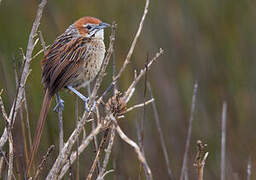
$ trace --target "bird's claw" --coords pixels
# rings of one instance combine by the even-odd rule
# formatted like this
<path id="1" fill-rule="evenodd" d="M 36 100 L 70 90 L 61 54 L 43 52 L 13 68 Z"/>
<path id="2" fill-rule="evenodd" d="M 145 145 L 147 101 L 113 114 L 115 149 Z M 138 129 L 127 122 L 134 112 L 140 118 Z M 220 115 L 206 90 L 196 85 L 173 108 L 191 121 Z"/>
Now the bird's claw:
<path id="1" fill-rule="evenodd" d="M 56 112 L 60 112 L 64 110 L 64 100 L 60 99 L 58 103 L 57 101 L 57 103 L 53 110 Z"/>
<path id="2" fill-rule="evenodd" d="M 89 98 L 86 98 L 84 101 L 85 105 L 85 109 L 88 113 L 91 109 L 92 112 L 94 110 L 96 106 L 96 102 L 94 101 L 92 106 L 89 110 L 88 104 L 89 100 Z"/>

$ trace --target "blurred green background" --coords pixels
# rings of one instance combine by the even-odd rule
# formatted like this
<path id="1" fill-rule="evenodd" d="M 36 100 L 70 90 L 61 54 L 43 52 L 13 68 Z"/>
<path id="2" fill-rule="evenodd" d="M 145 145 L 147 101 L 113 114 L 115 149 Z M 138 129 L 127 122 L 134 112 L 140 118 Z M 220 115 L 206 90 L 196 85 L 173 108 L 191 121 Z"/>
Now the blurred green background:
<path id="1" fill-rule="evenodd" d="M 248 0 L 239 1 L 201 0 L 188 1 L 178 0 L 151 0 L 149 11 L 143 30 L 135 49 L 131 63 L 120 80 L 120 90 L 125 90 L 133 78 L 133 69 L 143 68 L 147 54 L 152 58 L 160 47 L 166 50 L 164 54 L 149 73 L 148 78 L 152 86 L 167 147 L 172 170 L 175 178 L 179 179 L 183 158 L 194 83 L 197 79 L 199 85 L 195 116 L 192 129 L 192 137 L 188 163 L 189 179 L 196 179 L 196 170 L 193 166 L 194 157 L 196 152 L 196 140 L 200 139 L 208 145 L 207 149 L 210 153 L 205 168 L 205 179 L 213 180 L 220 179 L 221 118 L 223 100 L 227 102 L 228 107 L 227 120 L 227 134 L 226 179 L 245 179 L 248 157 L 252 156 L 252 179 L 256 179 L 256 135 L 255 131 L 256 123 L 256 83 L 255 79 L 256 75 L 256 22 L 256 1 Z M 106 22 L 116 21 L 118 25 L 115 44 L 115 58 L 119 70 L 125 58 L 143 12 L 145 1 L 127 0 L 110 0 L 106 1 L 98 0 L 50 0 L 45 8 L 39 29 L 42 32 L 47 45 L 53 42 L 55 38 L 77 19 L 86 15 L 97 17 Z M 36 13 L 37 7 L 40 1 L 24 0 L 2 0 L 0 7 L 0 88 L 4 89 L 3 98 L 8 111 L 15 95 L 15 81 L 12 57 L 18 60 L 22 58 L 20 48 L 26 51 L 28 38 Z M 146 106 L 145 133 L 145 153 L 155 179 L 168 179 L 167 172 L 158 134 L 156 129 L 151 106 Z M 118 138 L 116 139 L 109 168 L 115 167 L 115 172 L 108 175 L 106 179 L 137 179 L 139 166 L 134 150 Z M 43 97 L 43 88 L 41 82 L 41 70 L 40 63 L 43 55 L 41 53 L 31 64 L 32 71 L 28 79 L 26 89 L 30 122 L 33 129 L 36 125 Z M 39 154 L 43 155 L 46 151 L 50 144 L 58 144 L 58 125 L 57 114 L 51 110 L 47 118 L 47 122 L 44 131 Z M 65 101 L 64 121 L 65 141 L 75 127 L 75 99 L 73 95 L 64 92 L 60 94 Z M 137 141 L 135 122 L 142 119 L 142 108 L 129 114 L 126 119 L 120 121 L 120 125 L 130 138 Z M 94 157 L 92 145 L 80 158 L 80 177 L 84 177 L 88 172 Z M 129 106 L 143 101 L 143 92 L 144 86 L 143 82 L 138 85 L 136 93 Z M 102 93 L 111 81 L 111 66 L 99 93 Z M 108 45 L 110 30 L 106 30 L 105 41 Z M 39 42 L 33 54 L 42 49 Z M 1 133 L 4 126 L 3 118 L 1 116 Z M 57 148 L 53 156 L 57 156 Z M 79 101 L 81 110 L 83 104 Z M 89 123 L 87 130 L 91 129 Z M 48 168 L 52 167 L 50 162 Z"/>

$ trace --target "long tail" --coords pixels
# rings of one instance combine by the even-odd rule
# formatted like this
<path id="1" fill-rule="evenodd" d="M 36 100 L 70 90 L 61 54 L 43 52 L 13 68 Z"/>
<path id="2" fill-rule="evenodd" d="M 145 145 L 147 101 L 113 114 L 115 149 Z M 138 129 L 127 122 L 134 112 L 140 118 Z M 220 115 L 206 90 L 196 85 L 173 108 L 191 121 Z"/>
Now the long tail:
<path id="1" fill-rule="evenodd" d="M 37 125 L 36 134 L 34 137 L 30 160 L 29 162 L 27 172 L 29 176 L 31 165 L 32 167 L 33 160 L 38 148 L 40 140 L 42 133 L 43 128 L 45 123 L 46 117 L 48 113 L 50 107 L 51 99 L 52 101 L 52 96 L 50 94 L 48 89 L 47 89 L 45 94 L 41 110 L 39 118 Z"/>

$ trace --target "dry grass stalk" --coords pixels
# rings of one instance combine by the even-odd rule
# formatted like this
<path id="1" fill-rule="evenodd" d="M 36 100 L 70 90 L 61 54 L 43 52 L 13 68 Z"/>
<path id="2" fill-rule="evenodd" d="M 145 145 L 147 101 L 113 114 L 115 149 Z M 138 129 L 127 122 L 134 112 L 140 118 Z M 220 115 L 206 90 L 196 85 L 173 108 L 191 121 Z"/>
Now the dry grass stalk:
<path id="1" fill-rule="evenodd" d="M 205 153 L 205 149 L 207 146 L 207 144 L 203 144 L 199 139 L 197 142 L 197 153 L 195 159 L 194 165 L 197 169 L 198 176 L 198 180 L 203 180 L 203 175 L 205 163 L 208 156 L 208 152 Z"/>
<path id="2" fill-rule="evenodd" d="M 225 102 L 223 103 L 222 116 L 222 122 L 221 139 L 221 180 L 225 180 L 225 170 L 226 164 L 225 166 L 226 152 L 226 124 L 227 108 L 227 103 Z"/>
<path id="3" fill-rule="evenodd" d="M 180 178 L 180 180 L 183 180 L 184 178 L 184 176 L 187 170 L 187 161 L 189 148 L 190 144 L 192 129 L 192 125 L 194 117 L 195 108 L 196 98 L 198 86 L 197 80 L 194 85 L 194 87 L 192 99 L 191 109 L 189 123 L 188 132 L 186 141 L 185 150 L 183 161 L 181 173 Z"/>
<path id="4" fill-rule="evenodd" d="M 157 104 L 153 101 L 152 105 L 153 109 L 155 122 L 156 124 L 157 130 L 159 134 L 161 145 L 163 152 L 166 164 L 168 175 L 170 180 L 174 179 L 173 176 L 172 171 L 170 165 L 169 159 L 167 151 L 167 149 L 164 138 L 163 132 L 160 124 L 160 120 L 156 105 Z M 147 85 L 151 98 L 155 97 L 153 95 L 153 93 L 151 87 L 149 82 L 148 81 Z"/>

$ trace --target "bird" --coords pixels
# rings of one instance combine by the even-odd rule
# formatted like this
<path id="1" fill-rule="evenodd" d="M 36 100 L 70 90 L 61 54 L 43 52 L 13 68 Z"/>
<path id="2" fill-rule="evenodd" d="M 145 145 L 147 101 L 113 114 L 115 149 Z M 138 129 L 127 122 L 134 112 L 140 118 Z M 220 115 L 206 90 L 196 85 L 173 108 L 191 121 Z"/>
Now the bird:
<path id="1" fill-rule="evenodd" d="M 46 117 L 49 111 L 52 99 L 56 94 L 56 104 L 55 111 L 62 111 L 64 108 L 64 102 L 60 97 L 58 92 L 63 89 L 67 89 L 75 94 L 85 102 L 85 110 L 89 111 L 87 104 L 88 99 L 77 90 L 87 85 L 94 79 L 100 70 L 105 54 L 104 33 L 104 29 L 111 26 L 107 23 L 103 22 L 98 18 L 87 16 L 85 16 L 77 20 L 66 29 L 64 33 L 57 37 L 53 44 L 48 49 L 41 62 L 42 70 L 42 84 L 43 84 L 45 93 L 41 110 L 33 142 L 30 159 L 27 170 L 28 174 L 35 155 L 37 151 L 39 144 Z"/>

